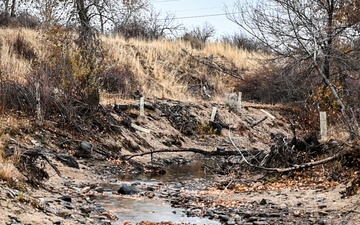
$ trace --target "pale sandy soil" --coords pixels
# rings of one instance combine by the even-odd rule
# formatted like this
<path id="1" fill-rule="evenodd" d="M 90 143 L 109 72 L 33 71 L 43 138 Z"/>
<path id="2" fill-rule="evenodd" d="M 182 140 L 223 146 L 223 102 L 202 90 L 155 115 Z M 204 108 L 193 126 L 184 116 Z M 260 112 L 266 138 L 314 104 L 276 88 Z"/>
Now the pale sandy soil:
<path id="1" fill-rule="evenodd" d="M 291 132 L 286 118 L 282 116 L 278 106 L 258 105 L 253 106 L 249 104 L 238 114 L 229 111 L 227 106 L 223 104 L 206 103 L 202 104 L 191 104 L 190 111 L 198 120 L 207 123 L 211 115 L 212 107 L 218 107 L 221 120 L 232 127 L 234 131 L 223 130 L 222 135 L 204 134 L 193 136 L 185 136 L 168 123 L 165 117 L 161 116 L 158 111 L 147 111 L 145 117 L 133 119 L 136 124 L 150 130 L 148 134 L 137 130 L 133 132 L 123 127 L 121 134 L 112 134 L 100 133 L 93 141 L 96 145 L 115 146 L 121 147 L 120 155 L 132 155 L 133 151 L 124 146 L 124 141 L 136 147 L 138 152 L 162 149 L 195 148 L 211 151 L 215 151 L 217 147 L 222 146 L 229 150 L 233 150 L 233 145 L 229 142 L 228 135 L 232 136 L 235 143 L 240 149 L 268 149 L 271 143 L 269 133 L 281 132 L 290 136 Z M 84 207 L 93 207 L 89 202 L 89 196 L 98 194 L 93 190 L 98 184 L 112 182 L 114 175 L 125 168 L 118 167 L 107 160 L 79 160 L 80 169 L 69 168 L 50 157 L 62 173 L 61 178 L 50 168 L 46 168 L 51 178 L 43 182 L 45 187 L 37 189 L 27 186 L 27 190 L 20 191 L 7 187 L 4 183 L 0 185 L 0 224 L 60 224 L 64 225 L 79 224 L 101 224 L 99 220 L 107 221 L 113 219 L 112 215 L 108 213 L 91 211 L 88 216 L 84 216 Z M 339 191 L 345 187 L 340 185 L 333 188 L 322 190 L 305 190 L 283 189 L 276 191 L 254 191 L 243 193 L 236 193 L 229 191 L 197 192 L 200 194 L 219 201 L 228 202 L 232 201 L 243 204 L 264 199 L 277 205 L 289 208 L 300 218 L 306 213 L 311 212 L 317 215 L 324 215 L 327 219 L 326 224 L 346 224 L 360 224 L 360 205 L 359 194 L 351 197 L 342 199 Z M 35 140 L 44 147 L 58 153 L 67 154 L 75 149 L 68 148 L 61 149 L 54 144 L 59 137 L 45 130 L 37 130 L 37 135 L 26 134 L 26 139 L 20 135 L 13 137 L 16 141 L 21 142 L 31 147 L 31 140 Z M 243 128 L 267 115 L 259 109 L 264 109 L 273 115 L 275 119 L 268 118 L 263 122 L 251 129 Z M 65 209 L 62 202 L 56 200 L 63 195 L 71 195 L 73 210 Z M 162 153 L 156 158 L 170 158 L 176 156 L 193 157 L 193 153 Z M 174 146 L 168 147 L 163 143 L 175 140 L 182 142 L 180 146 Z M 138 162 L 145 163 L 150 161 L 150 156 L 133 158 Z M 46 139 L 37 139 L 42 131 Z M 70 133 L 64 133 L 75 139 Z M 133 109 L 132 113 L 136 114 L 137 110 Z M 115 160 L 111 162 L 122 162 Z M 173 101 L 168 104 L 175 104 Z"/>

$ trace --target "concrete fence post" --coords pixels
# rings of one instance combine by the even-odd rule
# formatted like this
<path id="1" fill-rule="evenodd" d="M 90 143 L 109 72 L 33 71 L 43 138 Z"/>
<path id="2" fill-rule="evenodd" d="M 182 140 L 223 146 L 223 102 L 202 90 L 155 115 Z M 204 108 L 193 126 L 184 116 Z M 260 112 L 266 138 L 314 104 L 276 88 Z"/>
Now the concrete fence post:
<path id="1" fill-rule="evenodd" d="M 320 132 L 321 140 L 326 140 L 327 138 L 327 117 L 326 112 L 320 112 Z"/>

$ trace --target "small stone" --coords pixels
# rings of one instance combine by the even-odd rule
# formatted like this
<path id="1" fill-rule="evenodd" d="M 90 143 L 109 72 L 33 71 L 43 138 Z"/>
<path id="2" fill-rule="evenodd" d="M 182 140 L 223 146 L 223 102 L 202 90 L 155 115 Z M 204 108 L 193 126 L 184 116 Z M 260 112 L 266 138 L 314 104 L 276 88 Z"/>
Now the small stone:
<path id="1" fill-rule="evenodd" d="M 104 191 L 104 187 L 99 186 L 99 187 L 94 188 L 94 191 L 101 193 L 105 192 Z"/>
<path id="2" fill-rule="evenodd" d="M 293 213 L 294 216 L 296 217 L 300 217 L 301 216 L 301 212 L 299 210 L 295 210 Z"/>
<path id="3" fill-rule="evenodd" d="M 267 225 L 269 224 L 265 221 L 254 221 L 253 224 L 256 225 Z"/>
<path id="4" fill-rule="evenodd" d="M 83 187 L 85 188 L 81 189 L 80 193 L 83 194 L 84 194 L 88 193 L 91 189 L 91 188 L 87 186 L 88 187 Z"/>
<path id="5" fill-rule="evenodd" d="M 324 211 L 320 211 L 317 213 L 321 216 L 326 216 L 330 213 Z"/>
<path id="6" fill-rule="evenodd" d="M 202 211 L 201 209 L 195 209 L 191 210 L 191 215 L 193 215 L 197 216 L 201 215 Z"/>
<path id="7" fill-rule="evenodd" d="M 147 187 L 147 190 L 150 191 L 155 191 L 155 188 L 153 187 Z"/>
<path id="8" fill-rule="evenodd" d="M 207 216 L 210 218 L 214 218 L 215 216 L 214 211 L 210 209 L 208 209 L 205 214 Z"/>
<path id="9" fill-rule="evenodd" d="M 279 205 L 279 208 L 285 210 L 283 209 L 287 209 L 287 205 L 286 204 L 283 204 Z"/>
<path id="10" fill-rule="evenodd" d="M 247 211 L 245 212 L 244 213 L 243 218 L 246 218 L 244 219 L 249 218 L 254 214 L 250 211 Z"/>
<path id="11" fill-rule="evenodd" d="M 256 217 L 253 216 L 246 219 L 248 220 L 246 221 L 251 222 L 256 221 L 260 218 Z"/>
<path id="12" fill-rule="evenodd" d="M 259 204 L 262 205 L 268 204 L 267 203 L 266 199 L 263 198 L 260 202 Z"/>
<path id="13" fill-rule="evenodd" d="M 260 213 L 256 216 L 263 218 L 265 218 L 269 217 L 268 214 L 264 213 Z"/>
<path id="14" fill-rule="evenodd" d="M 147 192 L 146 195 L 148 198 L 154 198 L 155 196 L 154 192 Z"/>
<path id="15" fill-rule="evenodd" d="M 65 196 L 59 197 L 59 199 L 64 201 L 67 202 L 71 203 L 72 201 L 72 200 L 71 196 L 67 195 L 63 195 Z"/>
<path id="16" fill-rule="evenodd" d="M 139 193 L 139 191 L 134 187 L 133 186 L 123 185 L 123 187 L 122 185 L 118 191 L 117 190 L 118 194 L 128 195 L 131 195 Z"/>
<path id="17" fill-rule="evenodd" d="M 267 215 L 270 217 L 274 217 L 272 218 L 277 217 L 281 217 L 281 214 L 277 213 L 271 213 Z"/>
<path id="18" fill-rule="evenodd" d="M 80 211 L 83 213 L 89 214 L 90 213 L 94 210 L 93 209 L 87 206 L 82 206 L 81 208 L 80 206 Z"/>
<path id="19" fill-rule="evenodd" d="M 75 152 L 75 156 L 78 157 L 87 158 L 91 158 L 91 155 L 93 147 L 92 144 L 86 141 L 82 141 L 80 145 L 78 150 L 76 151 Z"/>

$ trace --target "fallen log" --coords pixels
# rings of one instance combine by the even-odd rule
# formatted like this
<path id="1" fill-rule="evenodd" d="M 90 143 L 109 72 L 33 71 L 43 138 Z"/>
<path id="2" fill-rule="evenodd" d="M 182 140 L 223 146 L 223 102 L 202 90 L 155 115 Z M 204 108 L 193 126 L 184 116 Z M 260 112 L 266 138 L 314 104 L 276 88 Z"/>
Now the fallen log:
<path id="1" fill-rule="evenodd" d="M 129 160 L 135 157 L 138 157 L 151 154 L 162 153 L 186 152 L 191 152 L 201 154 L 205 156 L 224 156 L 239 155 L 239 152 L 237 151 L 210 151 L 194 148 L 184 148 L 182 149 L 167 149 L 157 150 L 148 152 L 138 153 L 140 154 L 126 155 L 122 156 L 121 158 L 125 160 Z M 247 154 L 245 151 L 243 154 Z"/>
<path id="2" fill-rule="evenodd" d="M 312 162 L 305 163 L 300 165 L 293 165 L 292 167 L 282 168 L 270 168 L 259 166 L 254 165 L 250 165 L 250 166 L 267 171 L 280 173 L 293 171 L 306 168 L 313 167 L 317 165 L 319 165 L 324 164 L 336 159 L 340 158 L 343 154 L 339 153 L 330 157 L 320 160 Z"/>

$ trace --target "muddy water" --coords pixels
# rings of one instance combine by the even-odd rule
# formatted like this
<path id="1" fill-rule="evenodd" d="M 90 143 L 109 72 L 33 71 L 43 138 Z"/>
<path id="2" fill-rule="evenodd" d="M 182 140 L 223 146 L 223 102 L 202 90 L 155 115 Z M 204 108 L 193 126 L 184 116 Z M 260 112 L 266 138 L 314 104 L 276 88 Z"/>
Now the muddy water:
<path id="1" fill-rule="evenodd" d="M 105 196 L 95 201 L 104 205 L 104 207 L 115 213 L 119 220 L 111 224 L 118 225 L 122 224 L 126 221 L 136 223 L 143 221 L 159 222 L 190 223 L 200 225 L 219 225 L 221 224 L 217 221 L 196 217 L 187 217 L 185 213 L 185 209 L 173 208 L 163 199 L 156 198 L 152 199 L 141 197 L 134 197 L 113 195 L 111 196 Z M 162 175 L 146 175 L 126 176 L 120 177 L 120 183 L 122 184 L 130 182 L 140 182 L 144 184 L 153 184 L 157 182 L 161 182 L 165 185 L 199 178 L 207 178 L 213 176 L 203 170 L 204 160 L 198 160 L 186 165 L 172 165 L 166 168 L 166 174 Z"/>
<path id="2" fill-rule="evenodd" d="M 151 173 L 143 174 L 134 174 L 130 175 L 128 174 L 117 177 L 121 180 L 130 181 L 142 180 L 143 181 L 157 181 L 166 183 L 171 182 L 177 182 L 186 181 L 199 178 L 212 178 L 213 174 L 204 168 L 215 166 L 214 165 L 216 162 L 213 160 L 198 159 L 191 162 L 187 164 L 177 164 L 175 163 L 166 167 L 166 174 L 158 175 L 160 174 L 149 174 Z"/>

